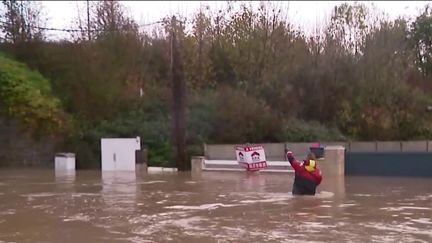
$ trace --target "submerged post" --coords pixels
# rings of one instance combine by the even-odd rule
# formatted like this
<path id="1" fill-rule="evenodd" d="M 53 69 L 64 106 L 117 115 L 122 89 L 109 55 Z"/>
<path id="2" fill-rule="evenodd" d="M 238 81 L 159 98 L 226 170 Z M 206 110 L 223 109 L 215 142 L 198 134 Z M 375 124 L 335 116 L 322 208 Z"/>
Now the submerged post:
<path id="1" fill-rule="evenodd" d="M 324 149 L 324 159 L 317 164 L 320 166 L 323 176 L 323 181 L 319 190 L 334 193 L 335 197 L 333 202 L 335 205 L 339 205 L 343 203 L 345 196 L 346 191 L 345 184 L 345 146 L 326 146 Z M 339 214 L 340 212 L 336 210 L 334 213 Z"/>
<path id="2" fill-rule="evenodd" d="M 319 164 L 320 167 L 323 174 L 323 175 L 328 176 L 341 176 L 343 177 L 345 173 L 345 147 L 341 146 L 326 146 L 324 150 L 324 158 Z"/>
<path id="3" fill-rule="evenodd" d="M 201 174 L 202 169 L 205 158 L 206 157 L 200 156 L 195 156 L 191 158 L 191 170 L 192 174 L 197 176 Z"/>

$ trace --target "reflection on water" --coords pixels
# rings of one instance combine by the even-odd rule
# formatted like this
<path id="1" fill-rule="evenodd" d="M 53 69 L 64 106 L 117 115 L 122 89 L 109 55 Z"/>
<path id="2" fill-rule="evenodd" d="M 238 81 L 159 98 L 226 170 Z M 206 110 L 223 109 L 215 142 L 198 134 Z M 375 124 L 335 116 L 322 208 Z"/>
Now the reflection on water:
<path id="1" fill-rule="evenodd" d="M 291 194 L 293 174 L 277 174 L 225 172 L 207 172 L 199 176 L 183 173 L 144 174 L 91 171 L 81 171 L 65 174 L 42 170 L 30 171 L 9 170 L 0 172 L 0 242 L 281 242 L 432 242 L 432 191 L 429 179 L 368 177 L 325 178 L 316 196 L 299 197 Z"/>

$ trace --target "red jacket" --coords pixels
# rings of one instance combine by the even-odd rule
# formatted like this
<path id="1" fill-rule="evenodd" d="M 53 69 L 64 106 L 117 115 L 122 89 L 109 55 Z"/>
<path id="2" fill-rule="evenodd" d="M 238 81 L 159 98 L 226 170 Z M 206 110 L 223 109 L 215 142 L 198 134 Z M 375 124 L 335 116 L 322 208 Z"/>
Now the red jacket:
<path id="1" fill-rule="evenodd" d="M 303 164 L 298 161 L 293 157 L 292 152 L 290 156 L 288 151 L 287 155 L 288 159 L 288 160 L 295 171 L 296 175 L 302 177 L 306 179 L 315 182 L 317 186 L 321 183 L 322 179 L 322 177 L 320 169 L 316 166 L 314 171 L 312 172 L 307 171 L 304 166 L 305 162 L 307 162 L 306 160 L 302 161 L 304 162 Z"/>

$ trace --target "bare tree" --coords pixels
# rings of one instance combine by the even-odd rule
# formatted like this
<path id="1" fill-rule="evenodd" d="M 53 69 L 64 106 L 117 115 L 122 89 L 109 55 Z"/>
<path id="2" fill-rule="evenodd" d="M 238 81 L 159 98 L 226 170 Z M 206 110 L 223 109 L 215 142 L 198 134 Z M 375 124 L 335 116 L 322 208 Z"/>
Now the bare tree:
<path id="1" fill-rule="evenodd" d="M 46 19 L 42 19 L 42 6 L 40 2 L 32 1 L 25 1 L 9 0 L 11 1 L 2 0 L 2 8 L 0 12 L 0 28 L 3 33 L 5 41 L 15 43 L 25 42 L 35 40 L 40 40 L 44 39 L 44 30 Z"/>
<path id="2" fill-rule="evenodd" d="M 78 30 L 81 30 L 79 36 L 74 36 L 75 39 L 82 40 L 92 40 L 109 35 L 122 33 L 123 34 L 127 33 L 138 34 L 138 26 L 134 20 L 127 15 L 126 11 L 119 1 L 113 0 L 104 0 L 102 1 L 86 1 L 85 6 L 85 16 L 81 14 L 81 10 L 78 7 L 78 17 L 76 22 Z"/>

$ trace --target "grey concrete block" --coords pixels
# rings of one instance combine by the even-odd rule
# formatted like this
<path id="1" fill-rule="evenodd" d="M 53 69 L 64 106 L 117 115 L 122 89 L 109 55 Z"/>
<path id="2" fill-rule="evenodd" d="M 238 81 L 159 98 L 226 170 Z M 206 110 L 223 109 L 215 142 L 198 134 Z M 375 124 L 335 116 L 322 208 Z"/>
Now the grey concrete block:
<path id="1" fill-rule="evenodd" d="M 405 152 L 425 152 L 428 150 L 428 146 L 427 141 L 406 141 L 402 142 L 402 151 Z"/>
<path id="2" fill-rule="evenodd" d="M 381 141 L 377 142 L 377 151 L 380 152 L 400 152 L 401 150 L 401 142 L 397 141 Z"/>
<path id="3" fill-rule="evenodd" d="M 349 142 L 322 142 L 320 143 L 326 147 L 329 146 L 342 146 L 347 150 L 349 150 Z"/>
<path id="4" fill-rule="evenodd" d="M 372 152 L 376 151 L 376 143 L 374 142 L 351 142 L 350 145 L 350 151 L 353 152 Z"/>
<path id="5" fill-rule="evenodd" d="M 236 145 L 232 144 L 205 144 L 205 155 L 206 159 L 213 160 L 236 160 L 235 149 Z M 261 144 L 264 148 L 266 155 L 266 159 L 271 161 L 277 160 L 275 161 L 285 160 L 285 143 L 267 143 L 265 144 Z"/>
<path id="6" fill-rule="evenodd" d="M 206 159 L 213 160 L 236 160 L 235 148 L 235 144 L 206 144 L 205 147 L 205 155 Z"/>
<path id="7" fill-rule="evenodd" d="M 266 156 L 266 160 L 269 161 L 284 161 L 285 159 L 285 144 L 283 143 L 269 143 L 265 144 L 262 144 L 264 148 Z"/>

